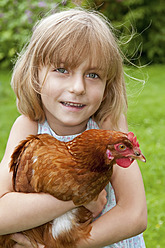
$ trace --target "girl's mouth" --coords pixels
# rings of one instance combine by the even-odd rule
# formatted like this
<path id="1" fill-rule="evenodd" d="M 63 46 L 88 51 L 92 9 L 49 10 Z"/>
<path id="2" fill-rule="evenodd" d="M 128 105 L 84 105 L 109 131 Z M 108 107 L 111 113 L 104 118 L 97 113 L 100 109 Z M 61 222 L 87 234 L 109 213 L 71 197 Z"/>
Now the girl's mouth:
<path id="1" fill-rule="evenodd" d="M 80 103 L 66 102 L 61 102 L 61 104 L 67 107 L 78 108 L 82 108 L 86 105 Z"/>

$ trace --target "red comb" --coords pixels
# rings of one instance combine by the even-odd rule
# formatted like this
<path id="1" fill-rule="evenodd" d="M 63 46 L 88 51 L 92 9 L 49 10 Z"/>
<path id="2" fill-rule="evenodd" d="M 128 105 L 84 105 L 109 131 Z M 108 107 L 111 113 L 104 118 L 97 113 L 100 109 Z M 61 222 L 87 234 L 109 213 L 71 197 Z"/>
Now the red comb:
<path id="1" fill-rule="evenodd" d="M 139 143 L 138 143 L 136 135 L 135 137 L 133 132 L 128 132 L 127 136 L 128 134 L 128 139 L 132 142 L 134 146 L 139 147 Z"/>

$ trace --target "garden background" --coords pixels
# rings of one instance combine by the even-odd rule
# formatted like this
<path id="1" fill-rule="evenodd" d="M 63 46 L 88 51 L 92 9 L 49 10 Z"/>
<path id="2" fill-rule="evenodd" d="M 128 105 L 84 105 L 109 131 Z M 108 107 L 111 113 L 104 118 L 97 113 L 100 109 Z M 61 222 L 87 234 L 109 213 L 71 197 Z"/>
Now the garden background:
<path id="1" fill-rule="evenodd" d="M 31 35 L 33 25 L 36 21 L 49 12 L 50 13 L 62 8 L 74 7 L 76 5 L 81 5 L 87 8 L 93 8 L 105 14 L 111 21 L 115 29 L 114 31 L 118 39 L 121 49 L 126 56 L 125 63 L 125 76 L 127 85 L 128 101 L 128 116 L 129 130 L 134 132 L 137 135 L 143 151 L 147 159 L 147 164 L 139 163 L 145 186 L 148 209 L 148 227 L 144 234 L 146 245 L 147 248 L 165 248 L 165 191 L 164 149 L 165 145 L 165 113 L 164 109 L 165 97 L 165 7 L 165 0 L 90 0 L 86 1 L 49 0 L 45 1 L 29 0 L 25 1 L 19 0 L 1 0 L 0 3 L 0 160 L 2 159 L 11 126 L 19 114 L 16 108 L 15 97 L 10 87 L 10 82 L 13 64 L 17 57 L 17 53 L 19 53 L 28 40 Z"/>

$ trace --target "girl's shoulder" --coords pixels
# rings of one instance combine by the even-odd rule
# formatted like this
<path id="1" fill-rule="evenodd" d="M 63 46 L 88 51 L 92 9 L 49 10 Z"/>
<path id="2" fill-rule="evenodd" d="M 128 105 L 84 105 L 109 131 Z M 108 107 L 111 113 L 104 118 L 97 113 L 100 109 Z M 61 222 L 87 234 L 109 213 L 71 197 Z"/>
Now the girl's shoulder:
<path id="1" fill-rule="evenodd" d="M 31 120 L 25 116 L 24 115 L 20 115 L 15 121 L 11 129 L 7 143 L 6 150 L 5 149 L 5 154 L 2 161 L 5 160 L 9 161 L 10 159 L 10 157 L 14 149 L 19 143 L 21 140 L 25 139 L 28 135 L 33 134 L 37 134 L 38 123 Z"/>
<path id="2" fill-rule="evenodd" d="M 31 120 L 27 117 L 23 115 L 20 115 L 15 121 L 11 129 L 8 141 L 9 143 L 11 140 L 16 143 L 26 138 L 28 135 L 33 134 L 33 135 L 37 134 L 38 122 L 33 121 Z"/>
<path id="3" fill-rule="evenodd" d="M 29 119 L 29 118 L 24 115 L 20 115 L 15 121 L 11 130 L 12 131 L 14 130 L 15 131 L 19 130 L 19 133 L 21 133 L 21 136 L 33 134 L 35 135 L 36 133 L 37 135 L 38 123 L 37 121 L 33 121 Z"/>
<path id="4" fill-rule="evenodd" d="M 123 114 L 121 114 L 118 120 L 118 130 L 122 132 L 128 132 L 127 120 L 125 115 Z M 103 121 L 103 122 L 101 126 L 101 129 L 112 130 L 114 130 L 114 128 L 112 124 L 112 120 L 111 122 L 112 119 L 110 115 Z"/>

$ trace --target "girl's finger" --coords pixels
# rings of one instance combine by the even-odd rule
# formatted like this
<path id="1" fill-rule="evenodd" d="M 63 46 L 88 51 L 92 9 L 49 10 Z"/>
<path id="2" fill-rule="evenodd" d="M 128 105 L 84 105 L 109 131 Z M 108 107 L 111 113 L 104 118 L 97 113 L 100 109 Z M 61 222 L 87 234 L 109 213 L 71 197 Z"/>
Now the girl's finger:
<path id="1" fill-rule="evenodd" d="M 26 236 L 20 233 L 14 233 L 16 234 L 12 234 L 11 239 L 15 241 L 16 242 L 18 243 L 14 245 L 13 248 L 24 248 L 22 247 L 27 248 L 32 248 L 31 242 L 29 240 Z M 43 248 L 46 246 L 39 244 L 38 243 L 38 248 Z"/>
<path id="2" fill-rule="evenodd" d="M 18 243 L 18 245 L 22 245 L 24 247 L 28 247 L 29 246 L 30 248 L 31 243 L 28 238 L 24 235 L 20 233 L 14 233 L 16 234 L 12 234 L 11 239 Z"/>
<path id="3" fill-rule="evenodd" d="M 33 248 L 31 246 L 27 246 L 21 245 L 17 243 L 17 244 L 14 245 L 13 248 Z M 44 248 L 46 246 L 40 245 L 38 243 L 38 248 Z"/>
<path id="4" fill-rule="evenodd" d="M 32 247 L 31 243 L 28 238 L 24 235 L 20 233 L 16 233 L 12 235 L 11 239 L 15 241 L 16 242 L 18 243 L 13 246 L 15 248 L 25 247 L 23 248 L 30 248 Z"/>

